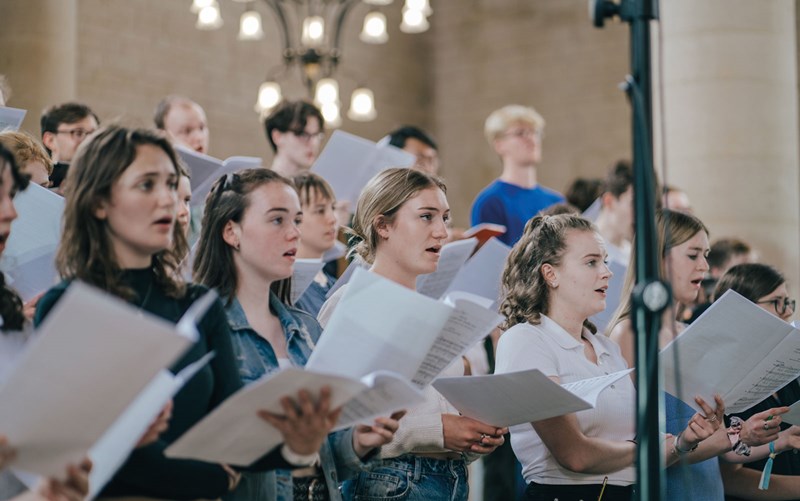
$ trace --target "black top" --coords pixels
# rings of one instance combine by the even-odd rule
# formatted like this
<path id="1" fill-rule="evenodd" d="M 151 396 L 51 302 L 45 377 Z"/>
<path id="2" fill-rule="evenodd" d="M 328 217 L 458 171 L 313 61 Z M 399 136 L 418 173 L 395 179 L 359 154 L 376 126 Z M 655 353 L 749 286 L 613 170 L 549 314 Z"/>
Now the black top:
<path id="1" fill-rule="evenodd" d="M 776 393 L 777 398 L 772 394 L 765 400 L 744 412 L 733 415 L 745 420 L 753 415 L 776 407 L 789 406 L 800 400 L 800 383 L 796 380 L 790 383 Z M 772 475 L 800 475 L 800 453 L 796 450 L 790 450 L 777 455 L 773 462 Z M 762 460 L 746 463 L 742 466 L 763 472 L 767 459 Z M 728 501 L 741 501 L 738 497 L 729 495 L 724 498 Z M 788 429 L 791 425 L 787 423 L 781 423 L 781 430 Z M 800 493 L 797 497 L 800 499 Z"/>
<path id="2" fill-rule="evenodd" d="M 229 329 L 223 305 L 217 300 L 198 324 L 199 340 L 170 369 L 174 374 L 213 350 L 217 355 L 174 396 L 172 416 L 168 430 L 162 434 L 157 442 L 134 451 L 101 493 L 105 496 L 139 496 L 186 500 L 202 498 L 209 499 L 219 498 L 228 491 L 229 477 L 220 465 L 192 460 L 169 459 L 164 456 L 165 449 L 230 395 L 242 387 L 232 348 Z M 191 304 L 208 290 L 204 286 L 188 285 L 184 298 L 176 299 L 166 296 L 154 282 L 154 273 L 148 269 L 124 271 L 122 280 L 135 291 L 137 297 L 131 302 L 146 311 L 174 323 L 178 321 Z M 39 325 L 69 286 L 69 282 L 65 281 L 48 291 L 38 303 L 34 323 Z M 287 469 L 291 467 L 280 454 L 281 448 L 277 447 L 250 467 L 256 471 L 278 468 Z"/>

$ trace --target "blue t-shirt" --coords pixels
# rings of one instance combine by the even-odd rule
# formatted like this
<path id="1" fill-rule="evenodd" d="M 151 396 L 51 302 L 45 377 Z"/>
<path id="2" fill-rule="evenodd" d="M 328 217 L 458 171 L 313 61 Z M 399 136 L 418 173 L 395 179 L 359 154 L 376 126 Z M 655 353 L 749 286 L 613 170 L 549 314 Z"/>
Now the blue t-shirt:
<path id="1" fill-rule="evenodd" d="M 471 211 L 471 226 L 483 223 L 492 223 L 504 225 L 507 229 L 506 233 L 497 238 L 510 246 L 514 245 L 521 236 L 528 220 L 535 216 L 542 210 L 555 204 L 564 202 L 565 198 L 560 193 L 545 187 L 538 185 L 532 188 L 526 188 L 505 182 L 498 179 L 492 183 L 479 193 L 474 202 Z"/>

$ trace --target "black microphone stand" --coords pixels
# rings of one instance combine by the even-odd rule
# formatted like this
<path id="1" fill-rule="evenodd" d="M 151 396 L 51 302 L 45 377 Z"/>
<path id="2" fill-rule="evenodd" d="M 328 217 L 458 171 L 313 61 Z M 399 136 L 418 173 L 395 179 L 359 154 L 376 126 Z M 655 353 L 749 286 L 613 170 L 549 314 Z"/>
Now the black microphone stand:
<path id="1" fill-rule="evenodd" d="M 668 285 L 660 281 L 657 254 L 655 215 L 656 197 L 656 179 L 653 167 L 650 44 L 650 22 L 658 18 L 658 0 L 622 0 L 618 3 L 608 0 L 590 0 L 590 14 L 596 27 L 602 27 L 605 19 L 616 16 L 630 24 L 631 66 L 632 72 L 621 86 L 626 92 L 631 102 L 633 119 L 633 154 L 635 227 L 636 285 L 632 294 L 631 320 L 636 334 L 635 353 L 637 393 L 636 404 L 637 428 L 637 448 L 636 499 L 654 501 L 664 499 L 663 455 L 659 430 L 664 429 L 663 398 L 663 376 L 659 366 L 659 349 L 658 344 L 661 316 L 671 300 Z"/>

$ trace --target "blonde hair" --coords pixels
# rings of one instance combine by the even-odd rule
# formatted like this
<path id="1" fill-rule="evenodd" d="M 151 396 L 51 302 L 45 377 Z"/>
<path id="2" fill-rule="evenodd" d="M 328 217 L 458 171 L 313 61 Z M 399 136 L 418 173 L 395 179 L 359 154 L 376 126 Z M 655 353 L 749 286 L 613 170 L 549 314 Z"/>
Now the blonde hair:
<path id="1" fill-rule="evenodd" d="M 545 121 L 541 115 L 533 108 L 520 105 L 508 105 L 493 112 L 488 116 L 485 122 L 484 129 L 485 137 L 491 145 L 497 137 L 504 132 L 515 123 L 520 122 L 531 125 L 537 131 L 542 131 L 545 126 Z"/>
<path id="2" fill-rule="evenodd" d="M 424 189 L 433 188 L 438 188 L 446 193 L 446 187 L 440 179 L 422 172 L 407 168 L 391 168 L 383 171 L 372 178 L 362 191 L 357 203 L 351 228 L 345 230 L 357 241 L 350 252 L 351 257 L 355 252 L 367 263 L 373 263 L 379 240 L 376 224 L 378 217 L 382 216 L 387 223 L 391 223 L 394 217 L 403 204 Z"/>
<path id="3" fill-rule="evenodd" d="M 508 257 L 502 276 L 503 299 L 499 310 L 505 317 L 503 328 L 507 329 L 517 324 L 528 322 L 535 325 L 541 323 L 541 315 L 549 312 L 549 289 L 541 271 L 543 265 L 559 266 L 566 249 L 566 237 L 569 230 L 597 232 L 595 226 L 589 221 L 577 215 L 569 214 L 539 215 L 528 221 L 520 239 L 513 247 Z M 587 320 L 583 323 L 593 334 L 597 328 Z"/>
<path id="4" fill-rule="evenodd" d="M 26 132 L 22 131 L 4 131 L 0 133 L 0 144 L 2 144 L 13 153 L 17 164 L 21 172 L 26 172 L 26 167 L 30 162 L 37 161 L 41 162 L 46 168 L 48 175 L 51 175 L 53 170 L 53 163 L 51 159 L 47 154 L 43 147 L 33 136 Z"/>
<path id="5" fill-rule="evenodd" d="M 657 256 L 659 275 L 660 280 L 668 280 L 664 258 L 669 250 L 688 241 L 701 231 L 709 233 L 705 225 L 696 217 L 686 212 L 661 209 L 656 211 L 657 240 Z M 607 336 L 616 325 L 630 316 L 631 312 L 631 294 L 635 285 L 636 273 L 636 253 L 632 252 L 630 262 L 625 277 L 620 304 L 606 330 Z M 636 250 L 636 235 L 631 248 Z"/>

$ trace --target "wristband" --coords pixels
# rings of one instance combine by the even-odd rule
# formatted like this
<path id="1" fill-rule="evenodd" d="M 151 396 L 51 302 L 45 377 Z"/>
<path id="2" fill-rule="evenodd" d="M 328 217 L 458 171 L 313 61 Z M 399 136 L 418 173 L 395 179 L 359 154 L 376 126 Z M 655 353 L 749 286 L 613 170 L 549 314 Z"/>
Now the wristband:
<path id="1" fill-rule="evenodd" d="M 682 430 L 675 438 L 673 442 L 673 453 L 678 456 L 690 453 L 697 449 L 699 444 L 695 444 L 694 446 L 689 449 L 681 449 L 679 446 L 680 437 L 681 439 L 683 432 Z"/>
<path id="2" fill-rule="evenodd" d="M 287 462 L 294 466 L 302 467 L 306 466 L 310 466 L 316 463 L 319 458 L 318 452 L 308 455 L 297 454 L 288 447 L 288 445 L 284 444 L 281 449 L 281 455 Z"/>

